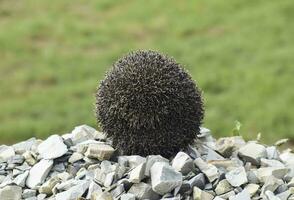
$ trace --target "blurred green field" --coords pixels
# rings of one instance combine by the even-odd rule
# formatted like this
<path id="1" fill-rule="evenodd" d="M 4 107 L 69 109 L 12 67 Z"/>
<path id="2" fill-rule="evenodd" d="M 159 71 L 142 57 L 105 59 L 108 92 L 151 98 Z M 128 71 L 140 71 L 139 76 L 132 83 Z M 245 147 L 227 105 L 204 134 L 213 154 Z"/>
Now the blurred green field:
<path id="1" fill-rule="evenodd" d="M 273 0 L 258 0 L 254 1 L 242 0 L 199 0 L 193 1 L 163 0 L 112 0 L 87 1 L 57 0 L 43 1 L 23 0 L 0 0 L 0 143 L 13 143 L 33 136 L 44 138 L 51 134 L 61 134 L 72 130 L 75 125 L 88 124 L 96 127 L 94 112 L 94 95 L 97 85 L 113 62 L 123 54 L 135 49 L 153 49 L 169 54 L 185 65 L 204 92 L 206 108 L 205 126 L 211 129 L 216 136 L 230 135 L 236 119 L 243 123 L 241 132 L 247 139 L 254 138 L 260 131 L 264 142 L 271 143 L 280 138 L 288 137 L 294 140 L 294 24 L 294 4 L 292 0 L 277 1 Z"/>

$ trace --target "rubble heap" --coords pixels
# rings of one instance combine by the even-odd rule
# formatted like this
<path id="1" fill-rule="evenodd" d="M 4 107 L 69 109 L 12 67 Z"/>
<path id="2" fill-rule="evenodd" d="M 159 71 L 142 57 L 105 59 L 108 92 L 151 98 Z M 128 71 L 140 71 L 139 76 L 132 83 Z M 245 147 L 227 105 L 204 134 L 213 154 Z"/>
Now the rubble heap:
<path id="1" fill-rule="evenodd" d="M 112 142 L 102 133 L 87 125 L 83 125 L 75 128 L 71 133 L 60 136 L 53 135 L 43 141 L 34 138 L 9 146 L 4 145 L 0 146 L 0 200 L 40 200 L 44 199 L 53 200 L 74 200 L 78 199 L 105 200 L 141 200 L 145 199 L 154 200 L 221 200 L 225 199 L 236 200 L 264 199 L 269 200 L 294 200 L 294 155 L 289 149 L 280 153 L 275 146 L 267 146 L 254 141 L 245 142 L 240 136 L 221 138 L 217 140 L 213 138 L 208 129 L 201 127 L 201 134 L 195 144 L 190 146 L 168 159 L 158 155 L 150 155 L 146 157 L 135 155 L 127 156 L 121 155 L 111 146 Z"/>

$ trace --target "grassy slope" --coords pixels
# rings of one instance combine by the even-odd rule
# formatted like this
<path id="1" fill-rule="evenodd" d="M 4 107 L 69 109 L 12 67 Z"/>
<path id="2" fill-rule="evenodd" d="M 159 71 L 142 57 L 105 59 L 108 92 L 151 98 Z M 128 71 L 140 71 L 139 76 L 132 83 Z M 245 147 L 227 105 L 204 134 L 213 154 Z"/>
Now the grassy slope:
<path id="1" fill-rule="evenodd" d="M 240 1 L 216 0 L 180 1 L 175 0 L 157 1 L 130 0 L 110 1 L 77 1 L 67 0 L 33 1 L 1 0 L 0 5 L 0 142 L 15 142 L 32 136 L 43 137 L 53 133 L 63 133 L 72 129 L 75 125 L 85 123 L 96 126 L 93 111 L 94 93 L 98 83 L 109 66 L 122 54 L 135 49 L 156 49 L 174 56 L 177 60 L 185 65 L 204 92 L 206 103 L 206 113 L 205 126 L 210 127 L 217 136 L 229 135 L 236 118 L 244 124 L 242 131 L 246 137 L 251 138 L 261 131 L 265 141 L 270 142 L 282 137 L 290 137 L 294 140 L 294 88 L 294 56 L 294 28 L 293 23 L 294 5 L 292 0 L 275 1 L 275 0 Z"/>

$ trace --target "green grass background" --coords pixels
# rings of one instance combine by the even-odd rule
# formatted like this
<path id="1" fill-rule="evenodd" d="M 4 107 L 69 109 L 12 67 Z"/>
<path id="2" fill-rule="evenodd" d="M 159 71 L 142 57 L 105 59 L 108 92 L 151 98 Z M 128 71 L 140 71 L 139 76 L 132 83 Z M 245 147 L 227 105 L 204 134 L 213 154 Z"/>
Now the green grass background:
<path id="1" fill-rule="evenodd" d="M 0 0 L 0 143 L 13 143 L 33 136 L 44 138 L 51 134 L 61 134 L 71 131 L 74 126 L 85 123 L 97 127 L 94 115 L 94 94 L 99 82 L 114 61 L 122 55 L 132 50 L 141 49 L 153 49 L 172 55 L 177 61 L 185 65 L 204 92 L 206 111 L 204 126 L 210 128 L 217 137 L 230 135 L 236 119 L 243 123 L 241 132 L 247 139 L 254 138 L 260 131 L 264 142 L 271 143 L 280 138 L 288 137 L 294 140 L 294 26 L 293 22 L 294 12 L 294 0 L 258 0 L 254 1 L 242 0 L 193 0 L 189 1 L 169 0 L 106 0 L 92 1 L 55 0 L 45 1 L 23 0 Z"/>

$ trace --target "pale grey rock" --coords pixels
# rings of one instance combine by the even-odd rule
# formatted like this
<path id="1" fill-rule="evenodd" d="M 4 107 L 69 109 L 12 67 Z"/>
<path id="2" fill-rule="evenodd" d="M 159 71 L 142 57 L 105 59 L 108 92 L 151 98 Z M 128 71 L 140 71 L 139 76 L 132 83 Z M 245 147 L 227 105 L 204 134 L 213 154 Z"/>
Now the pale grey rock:
<path id="1" fill-rule="evenodd" d="M 236 168 L 226 173 L 225 176 L 227 180 L 232 186 L 237 187 L 242 185 L 248 182 L 247 175 L 245 170 L 244 167 L 240 167 Z"/>
<path id="2" fill-rule="evenodd" d="M 148 157 L 147 155 L 146 162 L 145 176 L 150 176 L 150 170 L 152 166 L 155 162 L 164 162 L 169 163 L 169 160 L 159 155 L 149 155 Z M 141 162 L 143 162 L 146 160 L 142 159 L 141 158 Z"/>
<path id="3" fill-rule="evenodd" d="M 26 180 L 29 174 L 29 171 L 25 171 L 25 172 L 17 176 L 13 181 L 15 184 L 21 187 L 24 187 L 26 182 Z"/>
<path id="4" fill-rule="evenodd" d="M 75 145 L 82 142 L 89 140 L 91 140 L 95 139 L 95 134 L 97 131 L 93 128 L 87 125 L 82 125 L 75 127 L 70 136 L 71 139 L 74 145 Z"/>
<path id="5" fill-rule="evenodd" d="M 56 194 L 55 199 L 56 200 L 73 200 L 78 198 L 82 196 L 89 187 L 90 182 L 88 181 L 79 181 L 79 184 L 78 184 L 63 192 Z"/>
<path id="6" fill-rule="evenodd" d="M 85 156 L 89 157 L 90 158 L 94 158 L 100 160 L 107 160 L 111 157 L 115 150 L 114 149 L 114 148 L 109 145 L 105 144 L 90 144 L 88 147 L 87 152 L 86 150 Z"/>
<path id="7" fill-rule="evenodd" d="M 69 159 L 68 162 L 73 163 L 83 159 L 84 157 L 84 155 L 80 153 L 76 152 L 74 152 Z"/>
<path id="8" fill-rule="evenodd" d="M 48 194 L 46 195 L 51 195 L 53 193 L 53 189 L 55 186 L 56 185 L 60 182 L 60 179 L 56 176 L 54 177 L 52 177 L 39 187 L 38 191 L 40 192 L 38 193 Z"/>
<path id="9" fill-rule="evenodd" d="M 134 168 L 143 163 L 146 162 L 146 158 L 141 156 L 136 155 L 133 155 L 129 156 L 120 156 L 119 159 L 124 159 L 128 162 L 126 163 L 127 165 L 130 169 Z"/>
<path id="10" fill-rule="evenodd" d="M 36 190 L 29 189 L 25 189 L 24 191 L 23 189 L 22 198 L 24 199 L 34 197 L 36 196 Z"/>
<path id="11" fill-rule="evenodd" d="M 214 198 L 214 196 L 207 192 L 195 186 L 193 188 L 193 200 L 213 200 Z"/>
<path id="12" fill-rule="evenodd" d="M 190 156 L 183 152 L 178 152 L 176 156 L 175 157 L 172 162 L 172 166 L 176 171 L 180 172 L 184 175 L 188 174 L 193 168 L 193 161 L 190 157 Z"/>
<path id="13" fill-rule="evenodd" d="M 260 160 L 261 158 L 265 158 L 267 157 L 266 148 L 262 145 L 256 143 L 250 142 L 252 143 L 248 143 L 244 146 L 240 148 L 238 152 L 239 152 L 239 156 L 245 160 L 246 161 L 250 162 L 255 165 L 259 165 L 260 164 Z"/>
<path id="14" fill-rule="evenodd" d="M 207 162 L 217 160 L 225 160 L 225 158 L 213 150 L 209 148 L 207 150 L 207 154 L 205 158 L 205 159 Z"/>
<path id="15" fill-rule="evenodd" d="M 127 193 L 122 195 L 121 194 L 120 200 L 136 200 L 136 198 L 134 194 Z"/>
<path id="16" fill-rule="evenodd" d="M 233 191 L 231 191 L 224 194 L 220 195 L 219 196 L 219 197 L 224 199 L 228 199 L 233 196 L 235 196 L 235 192 Z"/>
<path id="17" fill-rule="evenodd" d="M 270 159 L 278 160 L 279 158 L 279 153 L 276 147 L 274 146 L 269 146 L 271 147 L 266 147 L 267 158 Z"/>
<path id="18" fill-rule="evenodd" d="M 106 191 L 104 192 L 96 192 L 92 193 L 91 198 L 91 200 L 113 200 L 113 199 L 110 193 Z"/>
<path id="19" fill-rule="evenodd" d="M 261 158 L 261 166 L 264 167 L 279 167 L 284 168 L 285 166 L 284 164 L 277 160 L 269 159 L 267 159 Z"/>
<path id="20" fill-rule="evenodd" d="M 39 144 L 38 148 L 37 148 L 41 158 L 48 159 L 54 159 L 62 156 L 68 151 L 67 147 L 63 142 L 63 138 L 58 135 L 52 135 L 40 144 Z"/>
<path id="21" fill-rule="evenodd" d="M 28 176 L 26 181 L 26 185 L 28 188 L 35 189 L 36 186 L 43 183 L 45 180 L 47 176 L 53 165 L 53 161 L 51 160 L 47 160 L 43 159 L 31 168 Z"/>
<path id="22" fill-rule="evenodd" d="M 91 181 L 91 183 L 90 183 L 87 195 L 87 197 L 85 198 L 90 199 L 92 194 L 92 193 L 96 192 L 98 193 L 102 193 L 102 189 L 101 186 L 98 185 L 95 181 Z"/>
<path id="23" fill-rule="evenodd" d="M 230 197 L 229 200 L 251 200 L 251 198 L 249 193 L 246 189 L 244 190 L 243 191 L 239 193 L 235 196 Z"/>
<path id="24" fill-rule="evenodd" d="M 11 157 L 6 161 L 10 164 L 18 164 L 19 165 L 23 163 L 24 161 L 24 157 L 21 155 L 15 155 Z"/>
<path id="25" fill-rule="evenodd" d="M 220 197 L 216 196 L 213 200 L 226 200 Z"/>
<path id="26" fill-rule="evenodd" d="M 170 166 L 167 163 L 163 162 L 158 162 L 154 163 L 150 170 L 151 176 L 151 182 L 153 191 L 157 193 L 162 195 L 169 192 L 178 186 L 182 185 L 182 174 L 176 171 Z"/>
<path id="27" fill-rule="evenodd" d="M 233 188 L 230 184 L 226 179 L 224 179 L 220 181 L 217 185 L 215 189 L 215 193 L 218 195 L 220 195 L 228 192 L 232 190 L 233 190 Z"/>
<path id="28" fill-rule="evenodd" d="M 189 180 L 188 179 L 188 183 L 192 189 L 195 185 L 196 186 L 201 189 L 204 189 L 206 181 L 203 173 L 200 173 L 198 174 Z"/>
<path id="29" fill-rule="evenodd" d="M 15 151 L 14 151 L 13 147 L 4 145 L 1 145 L 0 148 L 0 163 L 3 162 L 7 162 L 7 160 L 15 155 Z"/>
<path id="30" fill-rule="evenodd" d="M 266 196 L 268 200 L 281 200 L 279 197 L 275 196 L 273 192 L 269 190 L 265 191 L 265 196 Z"/>
<path id="31" fill-rule="evenodd" d="M 260 187 L 260 186 L 256 184 L 251 183 L 247 185 L 246 185 L 244 189 L 245 189 L 249 192 L 250 196 L 250 197 L 254 196 Z"/>
<path id="32" fill-rule="evenodd" d="M 196 158 L 194 161 L 194 162 L 199 169 L 204 173 L 210 182 L 212 182 L 217 179 L 220 175 L 217 168 L 213 165 L 209 163 L 207 163 L 200 158 Z"/>
<path id="33" fill-rule="evenodd" d="M 110 193 L 111 195 L 114 199 L 118 199 L 124 192 L 125 194 L 124 184 L 119 184 L 113 189 L 112 189 Z"/>
<path id="34" fill-rule="evenodd" d="M 289 172 L 289 169 L 284 167 L 264 167 L 257 169 L 257 176 L 260 182 L 264 183 L 267 178 L 272 176 L 276 178 L 281 179 Z"/>
<path id="35" fill-rule="evenodd" d="M 145 177 L 144 172 L 145 174 L 146 162 L 144 162 L 142 163 L 131 170 L 129 174 L 129 178 L 130 182 L 134 183 L 138 183 L 142 181 L 141 180 Z"/>
<path id="36" fill-rule="evenodd" d="M 30 151 L 32 146 L 36 143 L 36 138 L 31 138 L 27 140 L 26 141 L 20 142 L 16 144 L 15 143 L 12 147 L 14 148 L 15 153 L 20 154 L 22 154 L 27 151 Z"/>
<path id="37" fill-rule="evenodd" d="M 227 158 L 231 156 L 233 152 L 239 149 L 240 147 L 245 145 L 246 144 L 242 137 L 238 136 L 233 136 L 235 137 L 227 137 L 218 139 L 216 145 L 216 150 L 223 156 Z"/>
<path id="38" fill-rule="evenodd" d="M 37 161 L 36 158 L 37 157 L 34 153 L 30 151 L 27 151 L 23 153 L 24 158 L 27 163 L 31 166 L 35 165 Z"/>
<path id="39" fill-rule="evenodd" d="M 18 186 L 5 186 L 4 188 L 0 189 L 0 199 L 3 200 L 20 200 L 21 198 L 22 192 L 22 188 Z"/>
<path id="40" fill-rule="evenodd" d="M 285 191 L 277 194 L 276 197 L 277 197 L 281 200 L 288 200 L 289 196 L 290 198 L 291 192 L 288 190 Z"/>
<path id="41" fill-rule="evenodd" d="M 159 196 L 159 195 L 154 192 L 149 184 L 142 182 L 141 183 L 135 184 L 132 185 L 128 192 L 129 193 L 134 194 L 136 198 L 140 200 L 147 199 L 154 200 L 158 200 Z"/>

